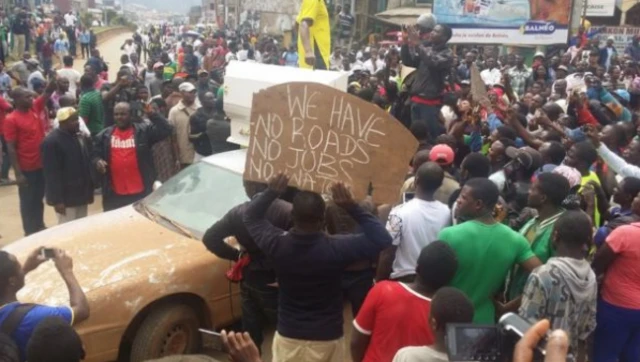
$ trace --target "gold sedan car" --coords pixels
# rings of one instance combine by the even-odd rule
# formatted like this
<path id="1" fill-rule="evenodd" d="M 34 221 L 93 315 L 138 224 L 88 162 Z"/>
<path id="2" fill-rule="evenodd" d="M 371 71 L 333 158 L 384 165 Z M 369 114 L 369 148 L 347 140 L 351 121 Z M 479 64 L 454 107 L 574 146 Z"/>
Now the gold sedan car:
<path id="1" fill-rule="evenodd" d="M 130 206 L 51 228 L 8 245 L 5 249 L 23 261 L 32 250 L 40 246 L 58 247 L 64 249 L 73 257 L 75 273 L 88 298 L 91 309 L 90 319 L 76 326 L 87 351 L 87 362 L 120 360 L 136 362 L 167 355 L 197 352 L 200 347 L 199 328 L 218 328 L 229 325 L 241 316 L 239 288 L 227 280 L 225 273 L 231 263 L 216 257 L 208 251 L 200 240 L 205 231 L 232 207 L 247 200 L 241 180 L 247 151 L 239 150 L 211 156 L 179 173 L 142 201 Z M 68 305 L 69 299 L 67 289 L 52 262 L 47 262 L 26 276 L 26 285 L 18 295 L 20 301 L 54 305 Z"/>

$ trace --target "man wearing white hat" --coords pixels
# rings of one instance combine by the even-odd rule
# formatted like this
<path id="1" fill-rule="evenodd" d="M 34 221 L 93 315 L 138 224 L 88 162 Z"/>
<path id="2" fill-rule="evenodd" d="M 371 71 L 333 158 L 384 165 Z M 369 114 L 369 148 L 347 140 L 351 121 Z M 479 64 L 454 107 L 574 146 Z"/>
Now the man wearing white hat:
<path id="1" fill-rule="evenodd" d="M 53 206 L 60 224 L 87 216 L 87 206 L 94 201 L 93 191 L 94 185 L 91 175 L 91 159 L 88 147 L 90 140 L 80 134 L 79 114 L 74 107 L 64 107 L 57 112 L 57 119 L 59 123 L 59 127 L 55 129 L 46 136 L 41 147 L 45 185 L 45 196 L 47 204 Z"/>
<path id="2" fill-rule="evenodd" d="M 178 89 L 183 98 L 170 110 L 168 117 L 169 123 L 175 127 L 174 135 L 178 147 L 178 157 L 182 168 L 185 168 L 195 162 L 196 155 L 194 147 L 190 140 L 190 118 L 199 108 L 196 103 L 197 95 L 197 90 L 195 86 L 188 82 L 183 82 Z"/>

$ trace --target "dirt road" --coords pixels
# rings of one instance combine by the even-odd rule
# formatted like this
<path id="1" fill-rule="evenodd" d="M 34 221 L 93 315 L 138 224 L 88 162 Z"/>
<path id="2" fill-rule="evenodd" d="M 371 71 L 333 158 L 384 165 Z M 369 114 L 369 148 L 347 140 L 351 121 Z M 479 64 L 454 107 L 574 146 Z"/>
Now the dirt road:
<path id="1" fill-rule="evenodd" d="M 19 205 L 18 190 L 17 186 L 1 186 L 0 191 L 0 245 L 5 245 L 19 239 L 23 236 L 23 232 L 19 209 Z M 109 64 L 109 80 L 115 79 L 118 70 L 120 66 L 120 58 L 121 52 L 120 47 L 131 34 L 125 33 L 113 37 L 100 44 L 99 48 L 105 61 Z M 45 205 L 45 224 L 49 227 L 55 226 L 57 223 L 56 217 L 52 207 Z M 89 209 L 89 213 L 94 214 L 102 211 L 102 201 L 99 195 Z M 80 57 L 74 62 L 74 68 L 82 73 L 85 61 Z"/>

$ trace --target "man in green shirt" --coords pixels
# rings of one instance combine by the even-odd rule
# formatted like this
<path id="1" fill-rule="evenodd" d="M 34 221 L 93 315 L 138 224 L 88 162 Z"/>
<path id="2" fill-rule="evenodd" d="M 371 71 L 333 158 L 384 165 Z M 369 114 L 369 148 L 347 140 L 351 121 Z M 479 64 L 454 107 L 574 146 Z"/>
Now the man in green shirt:
<path id="1" fill-rule="evenodd" d="M 559 174 L 551 173 L 541 173 L 532 185 L 528 197 L 528 206 L 535 209 L 538 215 L 527 222 L 520 230 L 520 234 L 524 236 L 529 243 L 534 254 L 544 263 L 555 254 L 551 241 L 552 231 L 555 223 L 564 212 L 561 204 L 568 195 L 570 188 L 568 180 Z M 509 310 L 516 311 L 520 303 L 520 298 L 523 292 L 529 273 L 518 266 L 514 266 L 507 291 L 508 300 L 511 301 L 507 307 Z"/>
<path id="2" fill-rule="evenodd" d="M 172 80 L 175 75 L 177 72 L 177 64 L 173 61 L 169 57 L 168 53 L 164 52 L 163 52 L 161 56 L 161 60 L 164 65 L 163 72 L 163 76 L 164 80 Z"/>
<path id="3" fill-rule="evenodd" d="M 528 242 L 524 237 L 506 226 L 496 221 L 493 215 L 494 209 L 499 197 L 498 187 L 491 181 L 485 178 L 475 178 L 466 182 L 457 200 L 456 211 L 458 218 L 462 217 L 468 221 L 461 224 L 443 229 L 437 238 L 447 243 L 455 250 L 459 261 L 459 267 L 450 285 L 464 291 L 472 301 L 475 309 L 474 323 L 493 324 L 496 319 L 495 310 L 493 302 L 495 296 L 504 282 L 508 273 L 514 265 L 519 264 L 526 272 L 530 272 L 541 264 L 538 258 L 534 255 Z"/>
<path id="4" fill-rule="evenodd" d="M 102 95 L 94 86 L 94 79 L 88 75 L 83 75 L 80 80 L 81 94 L 78 109 L 79 116 L 83 119 L 92 135 L 93 136 L 97 135 L 104 127 L 104 109 Z"/>

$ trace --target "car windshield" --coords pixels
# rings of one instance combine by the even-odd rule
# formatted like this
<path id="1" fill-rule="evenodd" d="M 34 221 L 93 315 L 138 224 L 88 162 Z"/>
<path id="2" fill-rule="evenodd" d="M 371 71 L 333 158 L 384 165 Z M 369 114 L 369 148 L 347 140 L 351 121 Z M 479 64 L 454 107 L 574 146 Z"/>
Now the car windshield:
<path id="1" fill-rule="evenodd" d="M 201 238 L 209 227 L 221 218 L 233 207 L 248 200 L 244 189 L 241 175 L 205 162 L 199 162 L 182 171 L 170 179 L 142 201 L 146 207 L 152 211 L 190 231 L 194 237 Z"/>

